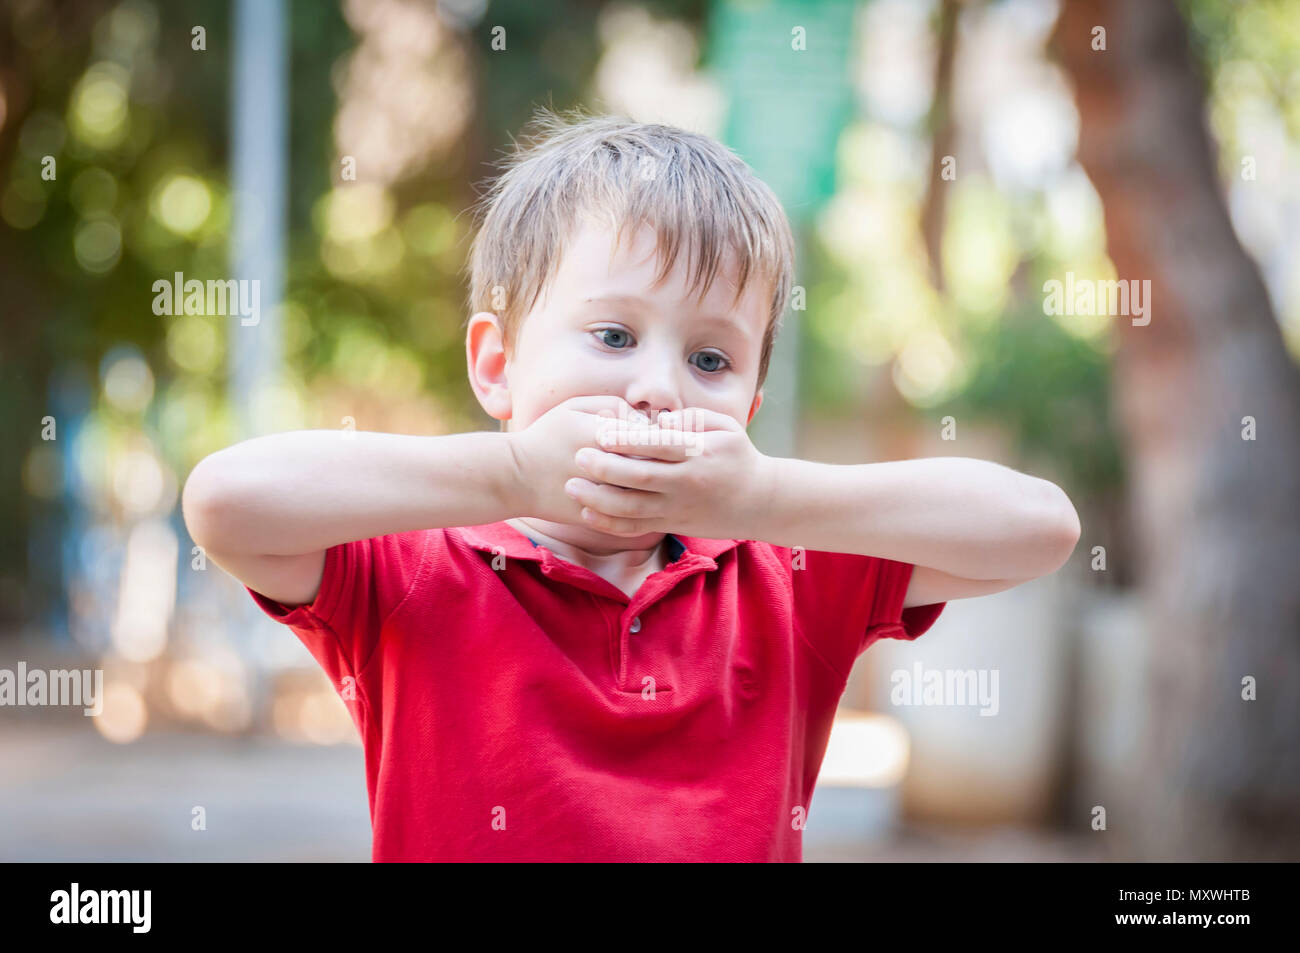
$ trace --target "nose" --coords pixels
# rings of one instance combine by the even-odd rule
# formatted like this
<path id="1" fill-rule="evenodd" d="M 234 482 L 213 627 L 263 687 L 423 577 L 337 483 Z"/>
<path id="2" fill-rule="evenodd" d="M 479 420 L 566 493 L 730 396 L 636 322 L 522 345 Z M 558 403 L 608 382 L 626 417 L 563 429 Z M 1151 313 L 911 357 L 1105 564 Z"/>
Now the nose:
<path id="1" fill-rule="evenodd" d="M 629 369 L 632 373 L 632 380 L 626 388 L 624 398 L 629 405 L 655 422 L 659 413 L 680 409 L 680 391 L 676 368 L 673 364 L 671 356 L 666 354 L 652 355 L 643 352 L 642 359 Z"/>
<path id="2" fill-rule="evenodd" d="M 629 399 L 628 403 L 636 410 L 647 417 L 652 424 L 657 420 L 658 415 L 676 409 L 677 403 L 665 398 L 654 400 L 644 400 L 636 401 Z"/>

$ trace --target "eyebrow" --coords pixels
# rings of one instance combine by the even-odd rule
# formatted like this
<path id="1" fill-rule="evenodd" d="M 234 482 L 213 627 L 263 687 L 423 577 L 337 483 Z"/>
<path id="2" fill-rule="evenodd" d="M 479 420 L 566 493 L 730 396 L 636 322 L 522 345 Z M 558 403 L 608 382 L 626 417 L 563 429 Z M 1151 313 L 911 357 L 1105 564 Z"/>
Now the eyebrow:
<path id="1" fill-rule="evenodd" d="M 594 303 L 610 303 L 631 305 L 639 309 L 644 310 L 651 306 L 649 301 L 639 295 L 618 293 L 620 294 L 595 295 L 580 299 L 580 303 L 585 306 Z M 739 332 L 743 335 L 748 336 L 748 330 L 744 325 L 728 315 L 710 314 L 699 317 L 699 323 L 703 325 L 717 325 L 730 328 Z"/>
<path id="2" fill-rule="evenodd" d="M 595 295 L 581 299 L 582 304 L 605 302 L 611 303 L 630 304 L 642 308 L 648 307 L 649 302 L 640 296 L 628 294 L 609 294 L 605 295 Z"/>

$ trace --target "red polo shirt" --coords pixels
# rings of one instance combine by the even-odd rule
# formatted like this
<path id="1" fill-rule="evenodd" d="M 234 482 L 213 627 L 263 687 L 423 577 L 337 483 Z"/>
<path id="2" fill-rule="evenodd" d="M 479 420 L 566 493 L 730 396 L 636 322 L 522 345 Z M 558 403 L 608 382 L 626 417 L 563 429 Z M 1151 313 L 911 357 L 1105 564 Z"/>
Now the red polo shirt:
<path id="1" fill-rule="evenodd" d="M 930 628 L 945 604 L 901 609 L 913 566 L 873 557 L 791 549 L 753 541 L 669 537 L 671 564 L 647 578 L 632 598 L 590 571 L 559 558 L 504 522 L 479 526 L 415 531 L 334 545 L 326 553 L 321 589 L 312 604 L 291 608 L 247 590 L 270 617 L 292 627 L 341 692 L 363 740 L 376 861 L 801 861 L 801 815 L 808 809 L 839 699 L 855 659 L 877 638 L 913 639 Z"/>

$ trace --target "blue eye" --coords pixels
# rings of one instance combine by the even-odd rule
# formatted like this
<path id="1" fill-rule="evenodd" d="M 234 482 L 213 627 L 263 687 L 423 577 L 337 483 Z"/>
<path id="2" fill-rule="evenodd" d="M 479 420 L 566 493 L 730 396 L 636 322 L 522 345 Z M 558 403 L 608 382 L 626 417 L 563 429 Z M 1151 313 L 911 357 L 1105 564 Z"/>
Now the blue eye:
<path id="1" fill-rule="evenodd" d="M 724 369 L 730 365 L 729 361 L 721 355 L 713 352 L 701 351 L 695 353 L 700 357 L 717 363 L 703 366 L 697 363 L 700 369 L 708 373 L 715 373 L 720 370 Z"/>
<path id="2" fill-rule="evenodd" d="M 607 328 L 597 330 L 593 333 L 602 337 L 602 342 L 611 347 L 618 349 L 623 349 L 627 345 L 610 341 L 602 336 L 607 335 L 615 335 L 630 340 L 630 335 L 625 331 L 615 328 Z"/>

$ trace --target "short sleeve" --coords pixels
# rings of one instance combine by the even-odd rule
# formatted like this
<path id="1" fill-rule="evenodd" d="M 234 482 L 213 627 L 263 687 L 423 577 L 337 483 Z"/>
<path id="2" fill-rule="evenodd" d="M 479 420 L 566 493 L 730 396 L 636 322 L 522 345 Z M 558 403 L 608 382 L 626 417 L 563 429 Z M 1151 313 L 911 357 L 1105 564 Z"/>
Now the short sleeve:
<path id="1" fill-rule="evenodd" d="M 889 560 L 880 560 L 886 564 L 878 578 L 877 596 L 873 613 L 858 651 L 859 655 L 875 641 L 881 638 L 912 640 L 930 630 L 947 603 L 943 602 L 925 605 L 902 608 L 915 565 Z"/>
<path id="2" fill-rule="evenodd" d="M 289 607 L 244 586 L 254 601 L 271 619 L 290 627 L 337 686 L 345 676 L 358 676 L 378 646 L 382 625 L 405 599 L 423 571 L 428 532 L 409 532 L 341 543 L 327 549 L 319 592 L 311 603 Z"/>
<path id="3" fill-rule="evenodd" d="M 816 644 L 830 662 L 846 676 L 854 661 L 879 638 L 912 640 L 923 634 L 934 624 L 946 603 L 903 608 L 913 568 L 912 564 L 879 557 L 809 550 L 792 550 L 790 563 L 796 619 L 808 639 Z"/>

